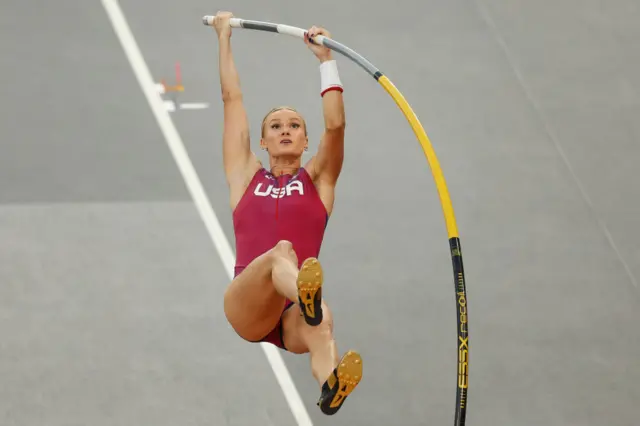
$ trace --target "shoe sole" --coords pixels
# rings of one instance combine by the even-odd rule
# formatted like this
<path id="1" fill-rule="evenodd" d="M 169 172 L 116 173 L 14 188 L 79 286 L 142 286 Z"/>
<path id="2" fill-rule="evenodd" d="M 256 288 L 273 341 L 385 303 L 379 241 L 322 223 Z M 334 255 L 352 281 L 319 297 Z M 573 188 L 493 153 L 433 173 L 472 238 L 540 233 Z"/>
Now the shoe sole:
<path id="1" fill-rule="evenodd" d="M 359 353 L 355 351 L 349 351 L 343 357 L 333 373 L 328 380 L 328 384 L 331 389 L 330 394 L 331 401 L 328 404 L 324 401 L 319 402 L 321 409 L 325 414 L 330 415 L 335 414 L 341 407 L 347 398 L 356 388 L 362 379 L 363 371 L 363 366 L 362 359 Z M 337 391 L 332 391 L 337 385 Z M 335 381 L 337 376 L 337 384 Z"/>
<path id="2" fill-rule="evenodd" d="M 322 296 L 323 271 L 319 261 L 315 258 L 308 258 L 302 263 L 297 279 L 298 297 L 305 320 L 309 325 L 316 326 L 322 322 L 322 304 L 321 306 Z"/>

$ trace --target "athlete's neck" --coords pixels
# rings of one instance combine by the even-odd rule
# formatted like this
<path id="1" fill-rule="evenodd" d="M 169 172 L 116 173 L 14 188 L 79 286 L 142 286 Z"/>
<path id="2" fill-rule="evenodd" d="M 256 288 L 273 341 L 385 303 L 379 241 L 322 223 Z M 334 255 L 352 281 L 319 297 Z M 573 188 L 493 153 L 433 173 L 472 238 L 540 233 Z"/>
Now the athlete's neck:
<path id="1" fill-rule="evenodd" d="M 272 157 L 270 160 L 270 170 L 271 174 L 275 176 L 286 175 L 293 175 L 298 172 L 301 166 L 301 159 L 298 157 Z"/>

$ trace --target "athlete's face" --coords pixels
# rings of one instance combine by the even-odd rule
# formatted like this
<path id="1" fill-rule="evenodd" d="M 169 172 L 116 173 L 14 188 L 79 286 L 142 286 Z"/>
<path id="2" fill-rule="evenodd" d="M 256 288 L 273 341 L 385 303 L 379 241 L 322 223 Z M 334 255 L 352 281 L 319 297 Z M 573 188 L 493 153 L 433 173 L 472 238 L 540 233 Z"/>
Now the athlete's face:
<path id="1" fill-rule="evenodd" d="M 302 118 L 297 112 L 286 109 L 282 109 L 269 114 L 264 122 L 263 135 L 261 142 L 262 147 L 267 149 L 270 154 L 275 156 L 282 155 L 288 155 L 301 156 L 308 144 L 308 139 L 306 135 L 305 123 Z"/>

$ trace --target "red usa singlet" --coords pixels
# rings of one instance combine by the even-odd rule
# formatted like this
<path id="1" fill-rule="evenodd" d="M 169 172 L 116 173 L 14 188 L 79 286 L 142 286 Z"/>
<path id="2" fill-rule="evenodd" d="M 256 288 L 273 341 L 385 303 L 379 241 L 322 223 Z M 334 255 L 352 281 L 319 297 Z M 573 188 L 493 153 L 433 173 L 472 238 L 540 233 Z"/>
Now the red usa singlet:
<path id="1" fill-rule="evenodd" d="M 277 177 L 262 167 L 255 174 L 233 213 L 233 221 L 236 243 L 236 259 L 235 272 L 236 276 L 254 259 L 275 246 L 278 241 L 286 240 L 291 242 L 298 258 L 298 268 L 307 257 L 318 257 L 328 219 L 328 215 L 311 178 L 303 167 L 294 175 L 287 174 Z"/>

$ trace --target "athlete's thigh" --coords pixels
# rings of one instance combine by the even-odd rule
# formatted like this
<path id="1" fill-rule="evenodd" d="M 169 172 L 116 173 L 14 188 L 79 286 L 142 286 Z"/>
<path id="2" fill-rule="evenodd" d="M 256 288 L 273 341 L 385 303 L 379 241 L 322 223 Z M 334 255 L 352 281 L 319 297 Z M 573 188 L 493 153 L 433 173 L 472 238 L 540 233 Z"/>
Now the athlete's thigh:
<path id="1" fill-rule="evenodd" d="M 281 317 L 286 299 L 277 293 L 271 279 L 271 253 L 267 252 L 255 259 L 242 271 L 236 276 L 226 290 L 224 297 L 224 309 L 227 319 L 236 332 L 243 338 L 250 341 L 255 341 L 259 340 L 269 333 L 277 324 Z"/>

